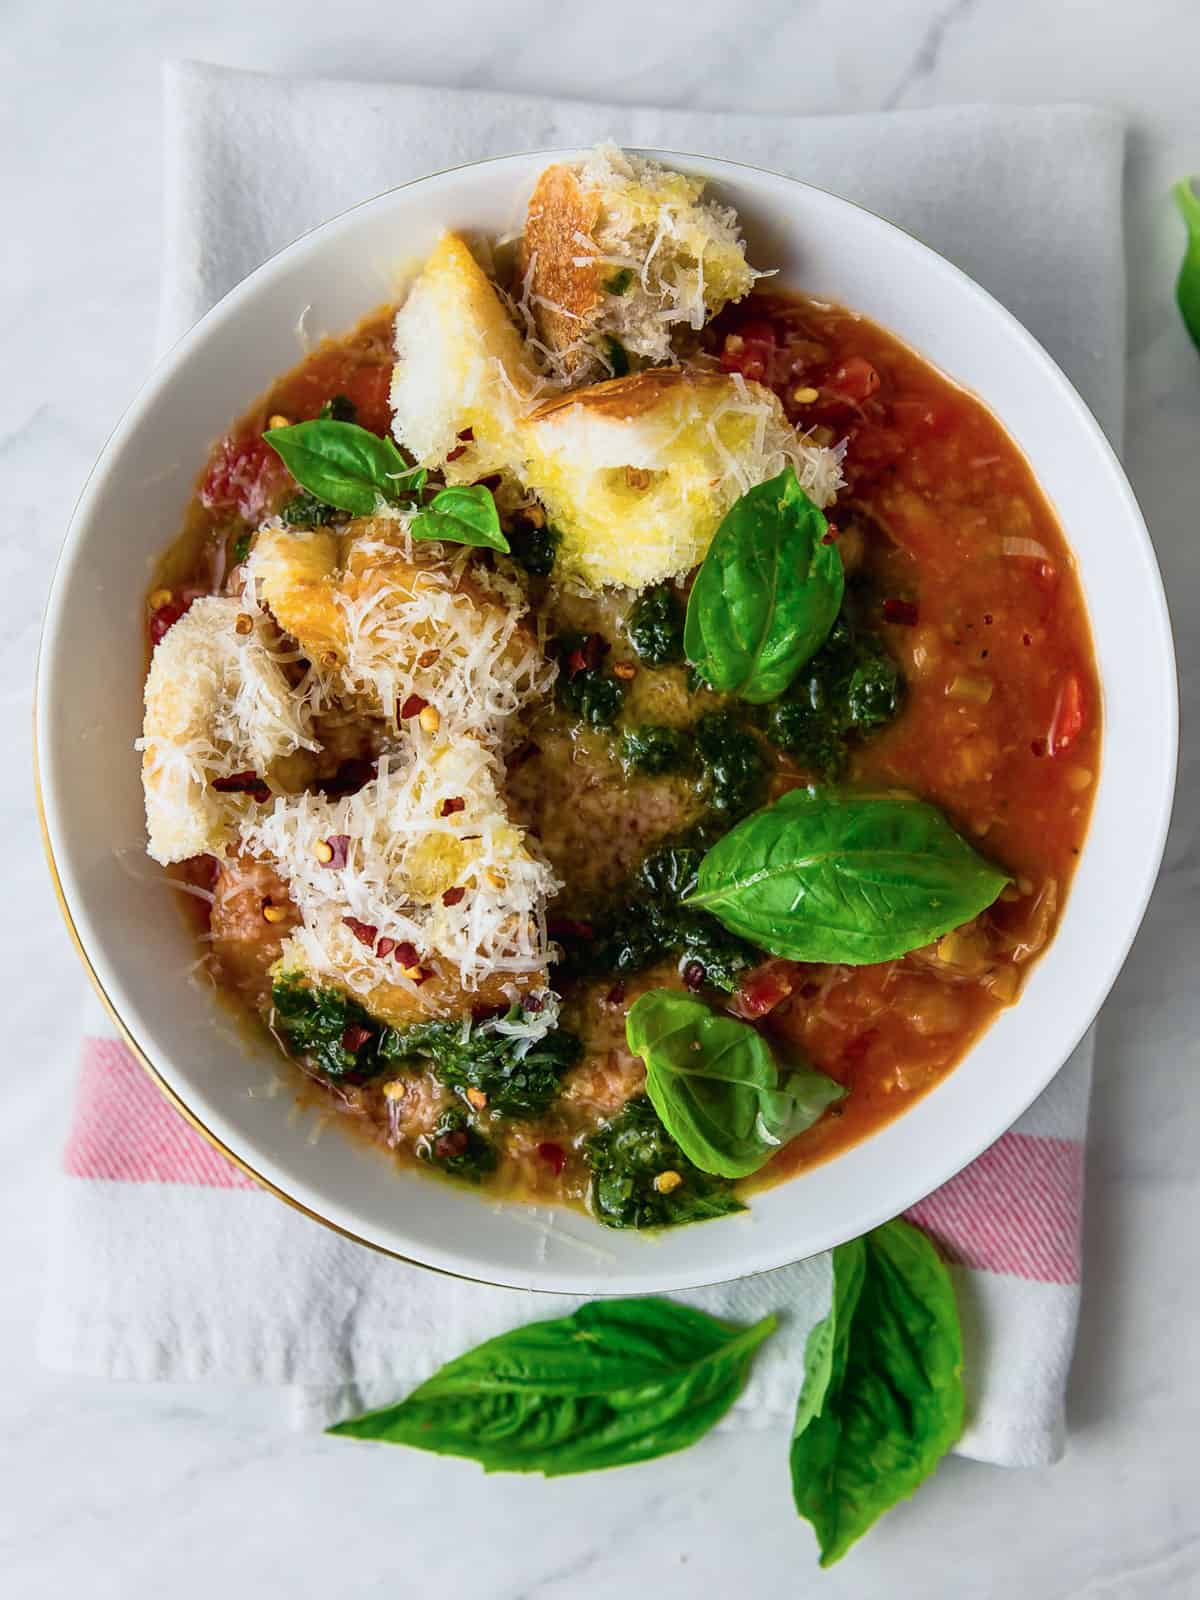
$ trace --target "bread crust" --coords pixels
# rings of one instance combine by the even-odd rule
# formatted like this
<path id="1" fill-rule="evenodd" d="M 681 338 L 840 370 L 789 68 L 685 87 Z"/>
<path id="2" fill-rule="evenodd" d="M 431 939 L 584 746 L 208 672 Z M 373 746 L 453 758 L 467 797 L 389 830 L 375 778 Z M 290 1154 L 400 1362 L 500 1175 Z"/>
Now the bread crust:
<path id="1" fill-rule="evenodd" d="M 587 249 L 580 239 L 592 240 L 602 211 L 600 195 L 583 191 L 573 170 L 559 163 L 544 170 L 531 196 L 518 257 L 518 269 L 522 284 L 530 273 L 531 308 L 540 340 L 561 356 L 568 376 L 594 363 L 589 350 L 577 344 L 598 315 L 603 300 L 599 263 L 583 260 Z"/>

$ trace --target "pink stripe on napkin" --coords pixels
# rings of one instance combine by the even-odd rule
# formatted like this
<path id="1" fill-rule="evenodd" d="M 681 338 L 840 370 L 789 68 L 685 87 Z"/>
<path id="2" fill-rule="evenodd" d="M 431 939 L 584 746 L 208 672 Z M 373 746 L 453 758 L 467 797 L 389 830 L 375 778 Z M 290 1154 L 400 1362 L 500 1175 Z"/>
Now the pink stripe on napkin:
<path id="1" fill-rule="evenodd" d="M 1083 1168 L 1082 1146 L 1078 1141 L 1009 1132 L 939 1190 L 917 1204 L 906 1215 L 929 1233 L 947 1259 L 970 1269 L 1066 1286 L 1079 1283 Z M 255 1189 L 256 1184 L 198 1135 L 154 1084 L 125 1045 L 114 1039 L 91 1037 L 84 1040 L 80 1087 L 73 1124 L 63 1157 L 68 1176 L 120 1182 L 175 1184 L 231 1189 Z"/>
<path id="2" fill-rule="evenodd" d="M 126 1045 L 115 1039 L 87 1037 L 83 1042 L 80 1078 L 72 1125 L 63 1155 L 64 1170 L 71 1177 L 140 1183 L 186 1184 L 217 1188 L 256 1189 L 254 1182 L 201 1137 L 156 1087 Z"/>

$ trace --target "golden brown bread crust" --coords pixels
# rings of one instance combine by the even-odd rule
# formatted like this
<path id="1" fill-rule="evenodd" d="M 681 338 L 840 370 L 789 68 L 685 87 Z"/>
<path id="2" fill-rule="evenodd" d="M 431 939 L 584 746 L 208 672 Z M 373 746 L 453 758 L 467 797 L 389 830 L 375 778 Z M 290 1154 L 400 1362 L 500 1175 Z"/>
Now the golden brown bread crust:
<path id="1" fill-rule="evenodd" d="M 581 337 L 603 301 L 599 264 L 583 261 L 586 250 L 579 237 L 592 239 L 600 216 L 600 195 L 584 193 L 570 168 L 555 164 L 543 172 L 531 196 L 518 258 L 518 268 L 522 284 L 531 267 L 532 310 L 540 339 L 555 352 L 565 351 Z M 563 357 L 569 375 L 589 363 L 588 352 L 580 347 Z"/>
<path id="2" fill-rule="evenodd" d="M 688 371 L 678 367 L 659 367 L 622 377 L 607 380 L 551 398 L 531 412 L 530 421 L 536 423 L 572 406 L 582 406 L 606 418 L 617 421 L 629 421 L 654 410 L 671 391 L 684 387 L 697 391 L 729 387 L 732 380 L 724 374 Z"/>

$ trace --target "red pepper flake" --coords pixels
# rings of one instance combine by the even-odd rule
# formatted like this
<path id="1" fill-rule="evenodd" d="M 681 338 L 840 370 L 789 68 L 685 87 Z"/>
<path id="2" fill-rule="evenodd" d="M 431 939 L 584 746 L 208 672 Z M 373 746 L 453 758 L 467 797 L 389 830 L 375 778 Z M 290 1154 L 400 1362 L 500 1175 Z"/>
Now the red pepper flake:
<path id="1" fill-rule="evenodd" d="M 439 1159 L 448 1159 L 462 1155 L 467 1150 L 469 1141 L 467 1130 L 457 1129 L 440 1135 L 436 1140 L 434 1146 L 435 1153 Z"/>
<path id="2" fill-rule="evenodd" d="M 454 887 L 442 892 L 442 905 L 449 908 L 459 904 L 464 899 L 466 892 L 465 887 Z"/>
<path id="3" fill-rule="evenodd" d="M 706 973 L 703 964 L 697 960 L 692 960 L 685 963 L 681 975 L 686 988 L 692 992 L 697 992 L 704 987 Z"/>
<path id="4" fill-rule="evenodd" d="M 372 1037 L 371 1030 L 359 1024 L 351 1024 L 344 1030 L 341 1041 L 344 1048 L 353 1053 L 357 1053 Z"/>
<path id="5" fill-rule="evenodd" d="M 1032 637 L 1028 632 L 1022 634 L 1022 644 L 1027 647 L 1032 645 L 1033 641 Z"/>
<path id="6" fill-rule="evenodd" d="M 256 802 L 263 803 L 271 798 L 271 791 L 265 781 L 252 771 L 245 771 L 225 777 L 219 777 L 212 780 L 213 789 L 221 793 L 242 793 L 250 795 Z"/>
<path id="7" fill-rule="evenodd" d="M 568 675 L 572 677 L 584 670 L 595 671 L 611 647 L 600 633 L 591 633 L 585 637 L 581 645 L 567 656 L 565 664 Z"/>
<path id="8" fill-rule="evenodd" d="M 418 987 L 422 985 L 434 975 L 432 971 L 423 967 L 418 967 L 415 972 L 410 971 L 406 971 L 406 975 Z"/>
<path id="9" fill-rule="evenodd" d="M 549 917 L 547 925 L 549 934 L 552 939 L 582 939 L 589 940 L 593 938 L 594 932 L 592 925 L 587 922 L 569 918 L 557 917 Z"/>
<path id="10" fill-rule="evenodd" d="M 606 995 L 606 1002 L 614 1006 L 621 1005 L 626 998 L 627 988 L 625 980 L 618 980 L 609 990 Z"/>
<path id="11" fill-rule="evenodd" d="M 917 603 L 896 598 L 886 598 L 882 604 L 882 613 L 885 621 L 893 624 L 905 626 L 915 626 L 920 618 Z"/>
<path id="12" fill-rule="evenodd" d="M 994 619 L 991 613 L 987 614 L 984 614 L 983 620 L 986 625 L 992 626 Z"/>
<path id="13" fill-rule="evenodd" d="M 331 869 L 341 869 L 347 865 L 349 848 L 351 841 L 348 835 L 334 835 L 327 838 L 325 842 L 332 852 L 332 856 L 327 864 Z"/>
<path id="14" fill-rule="evenodd" d="M 836 532 L 831 529 L 823 535 L 821 542 L 824 545 L 833 545 L 836 541 Z"/>
<path id="15" fill-rule="evenodd" d="M 1047 753 L 1047 745 L 1044 739 L 1036 738 L 1031 741 L 1030 746 L 1031 752 L 1033 756 L 1039 758 L 1044 757 Z"/>
<path id="16" fill-rule="evenodd" d="M 543 1009 L 544 1005 L 544 996 L 537 994 L 528 994 L 524 997 L 523 1004 L 523 1008 L 527 1013 L 534 1014 L 540 1013 Z"/>
<path id="17" fill-rule="evenodd" d="M 465 810 L 465 799 L 461 797 L 453 797 L 444 800 L 439 814 L 443 817 L 447 817 Z"/>
<path id="18" fill-rule="evenodd" d="M 347 916 L 341 920 L 358 940 L 370 949 L 374 949 L 378 933 L 377 926 L 368 924 L 356 918 Z"/>
<path id="19" fill-rule="evenodd" d="M 537 1147 L 537 1156 L 548 1165 L 556 1176 L 562 1173 L 566 1163 L 566 1154 L 561 1145 L 557 1143 L 548 1141 L 540 1143 Z"/>
<path id="20" fill-rule="evenodd" d="M 396 946 L 396 941 L 389 936 L 380 937 L 375 947 L 375 953 L 380 959 L 385 959 L 392 954 Z"/>
<path id="21" fill-rule="evenodd" d="M 400 707 L 399 720 L 405 720 L 415 717 L 428 706 L 429 702 L 423 697 L 415 693 L 410 693 Z"/>
<path id="22" fill-rule="evenodd" d="M 403 967 L 415 967 L 419 960 L 419 954 L 416 948 L 410 941 L 400 941 L 395 944 L 393 955 L 398 964 Z"/>

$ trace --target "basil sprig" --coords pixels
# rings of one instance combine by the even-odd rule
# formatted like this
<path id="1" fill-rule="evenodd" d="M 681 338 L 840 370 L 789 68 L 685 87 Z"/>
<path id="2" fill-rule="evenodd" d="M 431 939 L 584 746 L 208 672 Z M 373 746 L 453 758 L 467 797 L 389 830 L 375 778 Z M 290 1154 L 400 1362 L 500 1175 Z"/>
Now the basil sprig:
<path id="1" fill-rule="evenodd" d="M 737 1180 L 758 1170 L 789 1140 L 813 1124 L 828 1106 L 843 1096 L 843 1088 L 827 1076 L 804 1068 L 781 1070 L 766 1039 L 748 1024 L 713 1010 L 701 1001 L 675 990 L 655 989 L 640 996 L 626 1015 L 628 1048 L 645 1062 L 647 1092 L 661 1120 L 690 1162 L 706 1172 Z"/>
<path id="2" fill-rule="evenodd" d="M 958 1439 L 963 1423 L 962 1348 L 958 1316 L 950 1276 L 928 1240 L 912 1226 L 897 1219 L 833 1251 L 833 1288 L 830 1312 L 809 1334 L 791 1447 L 791 1473 L 796 1509 L 815 1526 L 823 1568 L 836 1562 L 882 1513 L 913 1493 Z"/>
<path id="3" fill-rule="evenodd" d="M 587 1304 L 568 1317 L 535 1323 L 494 1338 L 447 1364 L 400 1403 L 335 1425 L 331 1433 L 406 1445 L 478 1461 L 486 1471 L 538 1472 L 554 1476 L 631 1464 L 683 1449 L 695 1442 L 721 1418 L 743 1389 L 755 1351 L 777 1327 L 774 1314 L 747 1328 L 737 1328 L 688 1307 L 657 1299 L 626 1299 Z"/>
<path id="4" fill-rule="evenodd" d="M 263 438 L 277 452 L 296 481 L 319 500 L 358 517 L 374 515 L 380 499 L 391 504 L 418 495 L 427 477 L 423 469 L 410 469 L 393 442 L 355 424 L 327 417 L 264 431 Z"/>
<path id="5" fill-rule="evenodd" d="M 1177 301 L 1186 327 L 1195 345 L 1200 349 L 1200 198 L 1191 180 L 1183 179 L 1174 188 L 1175 197 L 1188 231 L 1188 245 L 1177 283 Z"/>
<path id="6" fill-rule="evenodd" d="M 853 794 L 833 789 L 797 789 L 743 820 L 710 849 L 699 865 L 696 887 L 684 903 L 707 910 L 731 931 L 775 955 L 806 962 L 864 964 L 890 960 L 922 946 L 976 916 L 994 901 L 1009 879 L 959 836 L 936 807 L 906 796 Z"/>
<path id="7" fill-rule="evenodd" d="M 442 489 L 436 494 L 428 506 L 414 518 L 411 527 L 412 537 L 419 540 L 434 540 L 492 549 L 509 554 L 509 544 L 501 529 L 497 508 L 492 493 L 484 485 L 454 486 Z"/>
<path id="8" fill-rule="evenodd" d="M 802 489 L 791 465 L 776 477 L 749 490 L 736 501 L 719 526 L 690 593 L 683 638 L 687 657 L 711 688 L 759 705 L 779 697 L 827 638 L 843 598 L 844 577 L 839 548 L 828 538 L 827 520 Z"/>

